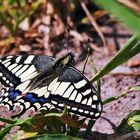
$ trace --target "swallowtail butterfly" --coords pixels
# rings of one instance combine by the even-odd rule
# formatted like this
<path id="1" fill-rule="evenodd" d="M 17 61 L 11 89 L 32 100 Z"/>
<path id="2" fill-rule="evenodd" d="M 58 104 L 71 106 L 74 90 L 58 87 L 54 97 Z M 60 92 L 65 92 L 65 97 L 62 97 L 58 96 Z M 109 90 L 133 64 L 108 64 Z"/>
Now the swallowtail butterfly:
<path id="1" fill-rule="evenodd" d="M 18 115 L 22 115 L 25 111 L 30 109 L 34 110 L 49 109 L 52 107 L 54 107 L 60 110 L 64 110 L 64 105 L 66 105 L 69 112 L 77 115 L 82 116 L 87 118 L 96 119 L 100 116 L 102 110 L 102 106 L 100 98 L 96 90 L 85 76 L 78 70 L 73 66 L 74 59 L 72 53 L 68 53 L 67 55 L 57 60 L 55 58 L 44 55 L 32 55 L 14 56 L 10 56 L 4 57 L 0 59 L 0 82 L 3 84 L 2 95 L 0 98 L 0 105 L 6 106 L 10 110 L 14 109 L 17 104 L 22 108 Z"/>

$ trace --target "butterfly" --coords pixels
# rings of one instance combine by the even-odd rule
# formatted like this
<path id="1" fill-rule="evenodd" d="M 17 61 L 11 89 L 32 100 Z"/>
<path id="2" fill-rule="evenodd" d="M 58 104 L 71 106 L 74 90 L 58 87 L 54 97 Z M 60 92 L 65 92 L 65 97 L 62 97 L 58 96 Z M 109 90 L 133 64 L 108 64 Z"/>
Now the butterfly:
<path id="1" fill-rule="evenodd" d="M 74 57 L 72 53 L 68 53 L 68 54 L 58 59 L 45 55 L 30 55 L 10 56 L 4 57 L 0 59 L 0 81 L 3 86 L 2 90 L 2 94 L 0 98 L 0 105 L 5 106 L 10 110 L 12 110 L 18 105 L 21 109 L 19 113 L 16 115 L 21 116 L 26 111 L 30 109 L 35 111 L 45 109 L 49 109 L 53 107 L 57 109 L 62 111 L 66 105 L 69 113 L 72 113 L 78 116 L 81 116 L 92 119 L 96 119 L 100 117 L 102 110 L 102 103 L 99 94 L 90 82 L 79 70 L 74 67 Z"/>

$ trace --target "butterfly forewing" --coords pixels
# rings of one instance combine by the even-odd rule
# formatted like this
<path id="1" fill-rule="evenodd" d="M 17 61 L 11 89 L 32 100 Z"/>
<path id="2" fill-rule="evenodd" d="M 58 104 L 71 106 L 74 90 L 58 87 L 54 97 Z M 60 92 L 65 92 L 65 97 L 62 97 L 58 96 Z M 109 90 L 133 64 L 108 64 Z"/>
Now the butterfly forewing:
<path id="1" fill-rule="evenodd" d="M 34 78 L 40 72 L 46 70 L 44 69 L 49 69 L 54 63 L 55 62 L 53 58 L 48 56 L 42 55 L 38 56 L 32 55 L 23 55 L 21 56 L 10 56 L 1 58 L 0 63 L 0 82 L 5 86 L 10 86 L 8 87 L 15 86 L 16 86 L 27 80 Z M 47 65 L 44 65 L 45 64 Z"/>
<path id="2" fill-rule="evenodd" d="M 12 57 L 14 56 L 7 56 L 9 57 L 5 57 L 1 59 L 0 66 L 0 74 L 1 80 L 0 80 L 2 84 L 6 87 L 16 86 L 18 85 L 22 82 L 23 82 L 25 77 L 27 78 L 29 75 L 36 71 L 36 70 L 32 64 L 31 65 L 32 60 L 34 57 L 35 56 L 30 57 L 26 56 L 18 56 Z M 29 60 L 28 58 L 30 58 L 30 62 Z M 26 61 L 27 59 L 28 61 L 28 62 Z M 30 74 L 29 72 L 30 69 Z M 28 75 L 27 73 L 28 71 Z"/>

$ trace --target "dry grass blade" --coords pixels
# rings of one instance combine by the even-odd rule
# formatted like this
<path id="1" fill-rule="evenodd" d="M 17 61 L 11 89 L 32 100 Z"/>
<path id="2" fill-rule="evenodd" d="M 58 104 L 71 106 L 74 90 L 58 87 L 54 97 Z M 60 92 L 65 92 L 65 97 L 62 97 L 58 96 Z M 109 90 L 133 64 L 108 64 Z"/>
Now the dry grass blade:
<path id="1" fill-rule="evenodd" d="M 126 0 L 128 1 L 124 0 L 119 0 L 119 2 L 130 8 L 136 12 L 139 12 L 140 14 L 140 8 L 138 4 L 134 2 L 130 1 Z"/>
<path id="2" fill-rule="evenodd" d="M 104 46 L 107 46 L 105 38 L 101 30 L 100 29 L 100 28 L 96 22 L 94 18 L 91 14 L 86 6 L 87 5 L 83 2 L 85 1 L 81 1 L 81 6 L 89 19 L 92 25 L 98 33 L 102 40 Z"/>

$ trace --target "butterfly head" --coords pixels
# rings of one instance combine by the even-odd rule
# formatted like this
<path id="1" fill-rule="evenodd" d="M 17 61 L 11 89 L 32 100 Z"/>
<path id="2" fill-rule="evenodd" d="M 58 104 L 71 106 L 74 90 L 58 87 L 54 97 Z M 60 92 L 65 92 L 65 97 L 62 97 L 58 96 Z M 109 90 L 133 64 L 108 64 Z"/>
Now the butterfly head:
<path id="1" fill-rule="evenodd" d="M 56 68 L 62 68 L 66 66 L 73 65 L 74 63 L 74 56 L 71 52 L 69 53 L 63 57 L 59 58 L 56 62 L 54 66 Z"/>

